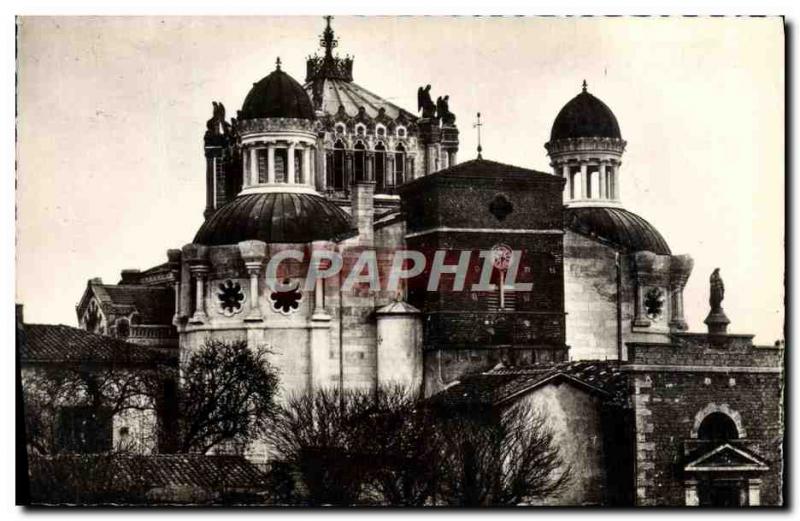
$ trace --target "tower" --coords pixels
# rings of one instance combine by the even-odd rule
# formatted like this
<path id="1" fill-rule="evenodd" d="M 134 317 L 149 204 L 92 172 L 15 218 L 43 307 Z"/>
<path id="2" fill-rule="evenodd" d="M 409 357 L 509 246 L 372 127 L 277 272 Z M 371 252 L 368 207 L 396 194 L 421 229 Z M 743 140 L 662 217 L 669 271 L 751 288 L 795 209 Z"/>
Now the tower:
<path id="1" fill-rule="evenodd" d="M 620 203 L 619 174 L 621 159 L 626 143 L 622 138 L 617 120 L 610 108 L 600 100 L 588 92 L 586 82 L 584 79 L 582 91 L 564 106 L 557 116 L 552 128 L 550 140 L 545 146 L 549 155 L 554 174 L 566 180 L 565 201 L 566 206 L 616 206 Z"/>
<path id="2" fill-rule="evenodd" d="M 218 208 L 234 198 L 242 187 L 242 176 L 239 151 L 236 145 L 236 121 L 226 122 L 225 109 L 222 103 L 214 101 L 212 117 L 206 122 L 207 129 L 204 136 L 204 148 L 206 163 L 206 202 L 204 217 L 209 218 Z"/>

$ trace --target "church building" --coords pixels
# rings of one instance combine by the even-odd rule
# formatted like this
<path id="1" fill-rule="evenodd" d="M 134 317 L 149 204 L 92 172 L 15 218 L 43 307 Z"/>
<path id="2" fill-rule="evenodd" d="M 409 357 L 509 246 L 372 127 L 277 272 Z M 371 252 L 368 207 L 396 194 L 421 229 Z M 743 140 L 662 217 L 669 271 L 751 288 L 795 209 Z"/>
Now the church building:
<path id="1" fill-rule="evenodd" d="M 626 177 L 642 174 L 622 168 L 626 144 L 615 114 L 583 84 L 556 116 L 545 148 L 551 170 L 537 171 L 482 158 L 459 162 L 459 132 L 446 95 L 433 102 L 430 85 L 418 87 L 418 111 L 407 111 L 355 83 L 354 58 L 333 55 L 338 44 L 329 17 L 321 38 L 322 54 L 308 58 L 302 85 L 283 70 L 279 58 L 273 71 L 255 83 L 232 119 L 217 101 L 204 135 L 206 194 L 205 211 L 194 239 L 167 250 L 165 262 L 144 271 L 125 269 L 118 285 L 91 279 L 76 309 L 81 328 L 186 355 L 210 339 L 247 341 L 251 346 L 268 346 L 281 376 L 282 395 L 330 387 L 372 389 L 395 383 L 458 406 L 481 402 L 502 408 L 521 401 L 547 411 L 566 460 L 580 472 L 556 504 L 653 505 L 781 505 L 783 348 L 754 346 L 751 335 L 729 335 L 720 299 L 712 299 L 708 333 L 688 333 L 682 295 L 694 263 L 689 255 L 673 253 L 664 237 L 647 220 L 625 208 L 622 193 Z M 428 261 L 423 271 L 394 288 L 344 280 L 367 253 L 385 273 L 398 252 L 421 252 Z M 307 281 L 315 251 L 337 252 L 343 260 L 341 275 Z M 456 274 L 444 271 L 433 292 L 426 286 L 436 259 L 448 266 L 467 263 L 465 290 L 455 292 Z M 268 283 L 266 265 L 275 257 L 285 257 L 278 270 L 281 289 Z M 269 453 L 259 445 L 246 454 L 253 461 L 267 461 Z M 492 252 L 492 269 L 483 274 L 481 252 Z"/>

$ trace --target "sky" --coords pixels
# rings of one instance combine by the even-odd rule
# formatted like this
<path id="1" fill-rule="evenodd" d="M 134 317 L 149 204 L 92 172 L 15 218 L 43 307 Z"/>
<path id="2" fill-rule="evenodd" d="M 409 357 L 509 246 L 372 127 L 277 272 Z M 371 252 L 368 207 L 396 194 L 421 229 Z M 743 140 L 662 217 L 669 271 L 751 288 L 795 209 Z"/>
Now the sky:
<path id="1" fill-rule="evenodd" d="M 627 144 L 619 179 L 623 204 L 656 226 L 676 254 L 691 254 L 696 265 L 685 291 L 686 317 L 692 331 L 706 331 L 702 321 L 708 313 L 708 276 L 718 266 L 727 287 L 723 306 L 731 321 L 729 332 L 756 334 L 756 342 L 769 345 L 784 335 L 784 46 L 782 20 L 778 18 L 335 17 L 338 53 L 354 56 L 354 82 L 414 113 L 417 87 L 431 83 L 434 98 L 447 93 L 460 130 L 460 162 L 475 157 L 474 114 L 481 112 L 484 158 L 550 172 L 545 146 L 556 113 L 588 82 L 589 90 L 612 108 Z M 202 137 L 215 100 L 224 103 L 230 116 L 236 113 L 252 84 L 271 72 L 278 56 L 284 70 L 302 83 L 306 56 L 318 51 L 322 17 L 197 17 L 59 18 L 37 17 L 19 20 L 17 88 L 17 302 L 24 304 L 26 322 L 76 324 L 75 306 L 92 276 L 116 284 L 123 268 L 148 268 L 166 261 L 166 250 L 188 244 L 201 224 L 205 200 L 205 166 Z"/>

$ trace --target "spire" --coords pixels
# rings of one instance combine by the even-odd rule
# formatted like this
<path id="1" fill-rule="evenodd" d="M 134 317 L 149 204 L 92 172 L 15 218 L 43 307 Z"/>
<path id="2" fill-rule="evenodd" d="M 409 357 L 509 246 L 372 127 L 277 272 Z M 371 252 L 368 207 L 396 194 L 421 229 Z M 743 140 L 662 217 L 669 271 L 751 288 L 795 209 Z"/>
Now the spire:
<path id="1" fill-rule="evenodd" d="M 281 70 L 281 61 L 280 57 L 277 57 L 276 62 L 276 70 L 279 71 Z"/>
<path id="2" fill-rule="evenodd" d="M 331 21 L 333 17 L 329 15 L 324 17 L 326 21 L 326 26 L 320 40 L 320 46 L 325 49 L 325 57 L 328 58 L 332 57 L 332 49 L 338 46 L 338 39 L 335 39 L 334 32 L 331 26 Z"/>
<path id="3" fill-rule="evenodd" d="M 586 80 L 584 78 L 582 85 L 582 92 L 586 93 L 588 85 Z"/>
<path id="4" fill-rule="evenodd" d="M 352 70 L 353 58 L 348 55 L 343 58 L 333 57 L 333 49 L 339 46 L 331 25 L 332 16 L 325 16 L 326 26 L 323 32 L 320 36 L 319 45 L 325 50 L 323 56 L 309 56 L 307 60 L 307 67 L 306 82 L 324 79 L 337 79 L 345 81 L 352 81 Z"/>

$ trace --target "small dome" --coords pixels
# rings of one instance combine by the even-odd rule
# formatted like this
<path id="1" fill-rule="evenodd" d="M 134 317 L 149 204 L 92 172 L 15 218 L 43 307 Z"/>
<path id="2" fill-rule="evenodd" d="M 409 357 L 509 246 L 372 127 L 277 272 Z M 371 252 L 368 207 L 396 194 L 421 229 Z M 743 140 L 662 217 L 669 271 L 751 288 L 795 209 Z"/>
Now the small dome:
<path id="1" fill-rule="evenodd" d="M 620 129 L 616 117 L 606 104 L 586 91 L 585 81 L 583 91 L 567 103 L 561 110 L 557 116 L 552 127 L 550 141 L 555 141 L 561 139 L 588 137 L 612 138 L 621 139 Z"/>
<path id="2" fill-rule="evenodd" d="M 566 228 L 579 234 L 593 238 L 609 244 L 622 252 L 631 253 L 639 251 L 648 251 L 661 255 L 670 255 L 671 251 L 667 243 L 660 233 L 646 220 L 625 209 L 612 207 L 569 207 L 564 209 L 564 224 Z"/>
<path id="3" fill-rule="evenodd" d="M 273 118 L 283 118 L 314 119 L 314 111 L 311 101 L 302 86 L 289 75 L 281 70 L 279 64 L 275 71 L 255 84 L 246 97 L 240 112 L 240 119 Z"/>
<path id="4" fill-rule="evenodd" d="M 349 215 L 335 204 L 318 195 L 288 192 L 290 193 L 260 193 L 241 195 L 218 209 L 201 227 L 194 238 L 194 243 L 205 245 L 227 245 L 249 240 L 258 240 L 268 243 L 308 243 L 319 240 L 337 241 L 354 235 L 358 232 L 352 227 Z"/>

